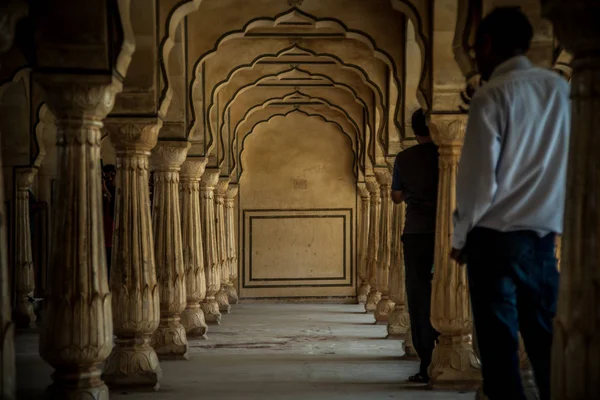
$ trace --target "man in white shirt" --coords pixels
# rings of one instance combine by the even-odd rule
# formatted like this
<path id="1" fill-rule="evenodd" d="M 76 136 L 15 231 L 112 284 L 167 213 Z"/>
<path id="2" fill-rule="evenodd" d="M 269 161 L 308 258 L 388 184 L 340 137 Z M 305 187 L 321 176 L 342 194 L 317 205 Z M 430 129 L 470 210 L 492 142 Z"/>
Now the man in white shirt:
<path id="1" fill-rule="evenodd" d="M 553 72 L 535 67 L 524 55 L 530 47 L 533 31 L 527 17 L 517 8 L 497 8 L 483 20 L 478 30 L 475 49 L 478 67 L 485 84 L 478 90 L 471 103 L 467 128 L 457 179 L 457 208 L 455 212 L 452 257 L 461 264 L 467 262 L 474 321 L 483 369 L 484 391 L 490 400 L 525 399 L 520 374 L 518 352 L 520 330 L 532 365 L 542 400 L 550 399 L 550 374 L 552 335 L 552 321 L 555 316 L 559 275 L 555 255 L 555 235 L 562 233 L 570 123 L 569 87 L 565 80 Z"/>

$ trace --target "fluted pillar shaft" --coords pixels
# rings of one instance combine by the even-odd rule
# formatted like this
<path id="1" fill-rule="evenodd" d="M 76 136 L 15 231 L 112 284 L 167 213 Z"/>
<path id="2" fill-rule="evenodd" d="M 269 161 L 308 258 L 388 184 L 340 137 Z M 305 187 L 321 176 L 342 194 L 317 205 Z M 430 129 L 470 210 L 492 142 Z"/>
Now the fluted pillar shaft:
<path id="1" fill-rule="evenodd" d="M 182 165 L 180 173 L 181 184 L 180 189 L 182 209 L 181 209 L 183 256 L 185 266 L 187 303 L 186 308 L 180 318 L 188 336 L 206 338 L 207 328 L 203 311 L 200 306 L 200 302 L 206 298 L 206 281 L 204 263 L 204 249 L 202 239 L 201 208 L 200 199 L 200 183 L 208 158 L 193 158 L 189 157 Z"/>
<path id="2" fill-rule="evenodd" d="M 238 304 L 239 298 L 237 291 L 238 264 L 236 239 L 235 220 L 235 202 L 238 192 L 238 184 L 230 184 L 225 196 L 225 226 L 227 241 L 227 258 L 229 266 L 229 281 L 227 287 L 227 292 L 230 305 L 231 304 Z"/>
<path id="3" fill-rule="evenodd" d="M 368 276 L 368 259 L 367 255 L 368 251 L 369 229 L 370 209 L 370 195 L 365 183 L 359 183 L 358 186 L 359 195 L 361 200 L 360 204 L 358 234 L 358 276 L 360 280 L 360 284 L 357 295 L 357 302 L 360 304 L 366 304 L 370 288 Z"/>
<path id="4" fill-rule="evenodd" d="M 221 324 L 221 314 L 215 296 L 220 289 L 221 282 L 220 277 L 221 273 L 217 245 L 217 241 L 214 192 L 219 180 L 219 169 L 207 168 L 203 176 L 201 183 L 201 191 L 202 203 L 201 201 L 202 238 L 204 246 L 204 261 L 207 287 L 206 296 L 201 305 L 207 323 Z"/>
<path id="5" fill-rule="evenodd" d="M 380 226 L 381 195 L 379 185 L 374 178 L 368 178 L 366 182 L 367 189 L 370 195 L 370 219 L 367 255 L 368 269 L 368 277 L 370 289 L 365 306 L 367 312 L 375 311 L 377 304 L 381 298 L 381 293 L 377 287 L 377 272 Z"/>
<path id="6" fill-rule="evenodd" d="M 222 178 L 218 183 L 215 192 L 215 211 L 216 223 L 217 245 L 217 252 L 220 275 L 220 289 L 214 297 L 219 305 L 220 312 L 229 313 L 231 308 L 228 298 L 228 288 L 231 283 L 230 278 L 228 258 L 225 216 L 225 198 L 229 185 L 229 178 Z"/>
<path id="7" fill-rule="evenodd" d="M 406 299 L 405 276 L 403 247 L 401 239 L 404 227 L 406 206 L 404 202 L 402 204 L 393 204 L 391 228 L 391 256 L 390 279 L 390 299 L 395 304 L 394 308 L 389 317 L 387 329 L 389 338 L 405 339 L 407 334 L 410 330 L 410 321 Z"/>
<path id="8" fill-rule="evenodd" d="M 391 226 L 392 208 L 391 191 L 392 177 L 388 169 L 380 169 L 375 172 L 377 181 L 380 186 L 381 200 L 380 231 L 380 238 L 378 252 L 377 275 L 377 286 L 381 294 L 381 298 L 377 305 L 375 312 L 375 318 L 378 324 L 387 324 L 390 314 L 394 308 L 394 304 L 390 297 L 390 287 L 389 283 L 391 258 Z"/>
<path id="9" fill-rule="evenodd" d="M 460 267 L 449 257 L 452 248 L 451 241 L 453 230 L 453 212 L 456 206 L 456 179 L 458 164 L 466 126 L 466 115 L 458 114 L 433 114 L 430 125 L 433 137 L 439 147 L 439 175 L 434 274 L 432 289 L 431 321 L 434 328 L 440 332 L 439 342 L 434 351 L 430 371 L 431 387 L 476 388 L 481 382 L 480 364 L 472 348 L 471 336 L 473 328 L 467 281 L 466 268 Z"/>
<path id="10" fill-rule="evenodd" d="M 115 94 L 120 88 L 120 84 L 112 78 L 101 75 L 95 76 L 50 74 L 37 77 L 45 93 L 47 104 L 56 118 L 58 158 L 58 177 L 53 229 L 51 252 L 51 263 L 50 282 L 45 300 L 45 318 L 40 337 L 40 355 L 56 370 L 52 376 L 54 382 L 49 389 L 50 398 L 59 399 L 108 399 L 108 389 L 101 379 L 101 372 L 98 367 L 109 355 L 113 347 L 113 325 L 111 301 L 107 275 L 102 216 L 102 194 L 100 152 L 102 121 L 113 106 Z"/>
<path id="11" fill-rule="evenodd" d="M 593 0 L 548 0 L 542 2 L 544 15 L 553 22 L 556 34 L 562 45 L 573 54 L 571 86 L 572 111 L 570 152 L 567 182 L 567 198 L 560 264 L 561 272 L 558 306 L 554 327 L 554 340 L 552 352 L 552 399 L 557 400 L 579 400 L 600 398 L 600 264 L 598 260 L 598 247 L 600 243 L 600 215 L 598 211 L 598 199 L 600 195 L 600 159 L 598 155 L 600 148 L 600 114 L 598 110 L 600 101 L 600 2 Z"/>
<path id="12" fill-rule="evenodd" d="M 159 141 L 152 153 L 151 159 L 154 172 L 153 212 L 152 216 L 155 245 L 155 256 L 158 282 L 160 289 L 160 323 L 153 336 L 153 345 L 160 359 L 188 359 L 188 344 L 185 330 L 180 321 L 181 314 L 186 308 L 186 293 L 185 270 L 183 255 L 181 221 L 179 193 L 179 173 L 181 165 L 185 160 L 190 144 L 185 141 Z"/>
<path id="13" fill-rule="evenodd" d="M 29 301 L 29 297 L 35 289 L 35 274 L 33 261 L 31 237 L 30 222 L 29 201 L 30 197 L 29 190 L 37 173 L 37 168 L 21 168 L 16 170 L 15 234 L 15 266 L 14 271 L 17 300 L 17 304 L 15 312 L 15 319 L 18 327 L 29 328 L 35 328 L 37 318 L 34 311 L 33 304 Z"/>
<path id="14" fill-rule="evenodd" d="M 115 346 L 107 362 L 103 376 L 109 387 L 136 389 L 158 389 L 160 378 L 162 374 L 157 355 L 150 343 L 152 335 L 159 325 L 160 315 L 159 290 L 156 275 L 148 183 L 149 179 L 149 153 L 156 144 L 160 125 L 155 119 L 137 119 L 123 118 L 106 120 L 106 125 L 109 137 L 116 151 L 117 161 L 115 212 L 115 228 L 113 232 L 113 245 L 110 284 L 112 300 Z"/>

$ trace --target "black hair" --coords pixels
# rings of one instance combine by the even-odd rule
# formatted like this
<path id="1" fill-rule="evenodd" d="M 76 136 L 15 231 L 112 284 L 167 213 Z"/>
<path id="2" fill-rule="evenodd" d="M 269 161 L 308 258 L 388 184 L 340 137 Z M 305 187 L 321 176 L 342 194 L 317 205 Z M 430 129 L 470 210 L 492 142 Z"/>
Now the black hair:
<path id="1" fill-rule="evenodd" d="M 428 136 L 430 135 L 428 126 L 427 125 L 426 116 L 422 108 L 418 108 L 413 114 L 411 119 L 413 131 L 416 136 Z"/>
<path id="2" fill-rule="evenodd" d="M 478 28 L 476 38 L 476 43 L 481 45 L 486 35 L 491 38 L 493 48 L 496 52 L 511 55 L 518 52 L 524 53 L 529 50 L 533 36 L 533 28 L 527 16 L 522 12 L 520 7 L 500 7 L 496 8 L 482 20 Z"/>
<path id="3" fill-rule="evenodd" d="M 105 173 L 111 172 L 115 172 L 116 174 L 116 166 L 112 164 L 107 164 L 102 167 L 102 171 Z"/>

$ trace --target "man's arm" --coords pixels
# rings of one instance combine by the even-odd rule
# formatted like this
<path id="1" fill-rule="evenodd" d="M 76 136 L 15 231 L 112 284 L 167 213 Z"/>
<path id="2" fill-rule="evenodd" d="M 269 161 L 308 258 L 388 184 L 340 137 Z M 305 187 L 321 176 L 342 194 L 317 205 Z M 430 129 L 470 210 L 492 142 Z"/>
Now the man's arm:
<path id="1" fill-rule="evenodd" d="M 404 194 L 401 180 L 400 161 L 399 163 L 400 154 L 398 154 L 395 160 L 392 179 L 392 185 L 391 189 L 392 189 L 391 195 L 392 201 L 396 204 L 401 204 L 405 199 L 405 194 Z"/>
<path id="2" fill-rule="evenodd" d="M 464 249 L 468 232 L 477 224 L 491 206 L 497 189 L 496 169 L 501 149 L 501 135 L 503 131 L 502 112 L 501 106 L 492 97 L 493 93 L 486 93 L 479 97 L 475 97 L 471 102 L 466 134 L 458 169 L 456 192 L 457 208 L 454 214 L 454 231 L 452 243 L 454 249 Z"/>

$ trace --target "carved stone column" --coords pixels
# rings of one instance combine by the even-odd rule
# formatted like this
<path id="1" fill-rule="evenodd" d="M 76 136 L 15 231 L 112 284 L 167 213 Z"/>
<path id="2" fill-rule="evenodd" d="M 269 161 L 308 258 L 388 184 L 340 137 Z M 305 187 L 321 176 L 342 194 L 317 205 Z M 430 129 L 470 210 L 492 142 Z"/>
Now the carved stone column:
<path id="1" fill-rule="evenodd" d="M 227 244 L 224 201 L 229 185 L 229 178 L 219 180 L 215 192 L 215 207 L 217 246 L 218 266 L 220 273 L 220 289 L 215 296 L 217 302 L 221 313 L 229 313 L 231 308 L 228 298 L 228 288 L 231 283 L 230 276 L 227 249 Z"/>
<path id="2" fill-rule="evenodd" d="M 239 188 L 237 184 L 230 184 L 225 196 L 225 227 L 227 239 L 227 252 L 229 268 L 229 281 L 227 287 L 227 292 L 230 305 L 231 304 L 238 304 L 239 300 L 237 290 L 238 264 L 236 240 L 235 219 L 235 199 L 238 193 Z"/>
<path id="3" fill-rule="evenodd" d="M 375 171 L 377 181 L 380 185 L 381 199 L 380 238 L 379 244 L 377 270 L 377 286 L 381 294 L 381 298 L 377 305 L 375 312 L 375 318 L 378 324 L 387 324 L 390 314 L 394 308 L 394 303 L 390 298 L 390 290 L 389 281 L 391 257 L 391 217 L 392 209 L 391 192 L 392 176 L 387 168 Z"/>
<path id="4" fill-rule="evenodd" d="M 600 240 L 600 225 L 598 221 L 598 199 L 600 195 L 599 157 L 600 143 L 598 139 L 600 123 L 598 108 L 600 99 L 600 2 L 593 0 L 547 0 L 542 2 L 544 15 L 554 23 L 555 31 L 561 43 L 574 57 L 572 64 L 573 72 L 571 81 L 572 121 L 569 164 L 567 182 L 567 197 L 564 234 L 561 251 L 561 274 L 557 315 L 555 319 L 552 368 L 552 398 L 574 400 L 600 398 L 600 314 L 599 310 L 600 288 L 600 264 L 597 257 Z"/>
<path id="5" fill-rule="evenodd" d="M 365 183 L 359 183 L 358 188 L 361 201 L 359 222 L 358 231 L 358 276 L 360 280 L 360 286 L 358 290 L 357 298 L 358 304 L 366 304 L 370 288 L 368 276 L 368 259 L 367 254 L 368 250 L 370 207 L 370 195 Z"/>
<path id="6" fill-rule="evenodd" d="M 154 172 L 153 205 L 152 219 L 155 244 L 155 256 L 157 271 L 157 277 L 160 289 L 160 324 L 153 336 L 153 345 L 160 359 L 188 359 L 188 343 L 185 330 L 180 321 L 181 313 L 186 309 L 186 293 L 185 270 L 183 255 L 181 221 L 179 193 L 179 175 L 180 167 L 185 160 L 190 144 L 186 141 L 159 141 L 152 153 L 151 159 Z"/>
<path id="7" fill-rule="evenodd" d="M 406 206 L 404 202 L 393 206 L 391 228 L 391 259 L 390 282 L 390 299 L 395 305 L 393 310 L 390 315 L 387 328 L 388 334 L 388 338 L 395 339 L 405 339 L 407 334 L 410 330 L 410 320 L 406 300 L 405 277 L 403 247 L 401 239 L 404 227 Z"/>
<path id="8" fill-rule="evenodd" d="M 366 187 L 370 194 L 370 217 L 367 255 L 368 269 L 368 278 L 370 286 L 370 290 L 365 305 L 365 310 L 368 312 L 376 311 L 377 304 L 381 298 L 381 293 L 377 287 L 377 272 L 380 226 L 381 195 L 379 185 L 374 178 L 368 178 L 366 182 Z"/>
<path id="9" fill-rule="evenodd" d="M 467 116 L 462 114 L 432 114 L 430 126 L 433 138 L 438 145 L 440 154 L 439 161 L 440 165 L 434 266 L 435 264 L 432 291 L 431 323 L 440 333 L 439 342 L 434 351 L 430 372 L 430 387 L 445 387 L 459 389 L 475 389 L 481 383 L 481 377 L 479 361 L 474 352 L 471 341 L 472 321 L 466 272 L 466 268 L 460 267 L 450 258 L 453 223 L 452 215 L 456 205 L 456 182 L 457 168 L 465 132 Z"/>
<path id="10" fill-rule="evenodd" d="M 219 169 L 207 168 L 204 174 L 201 182 L 202 210 L 201 218 L 202 222 L 202 238 L 204 246 L 204 263 L 205 269 L 207 290 L 205 298 L 201 305 L 207 323 L 221 324 L 221 314 L 215 296 L 220 289 L 220 269 L 218 252 L 217 247 L 217 240 L 215 216 L 215 207 L 214 192 L 219 180 Z"/>
<path id="11" fill-rule="evenodd" d="M 197 337 L 206 338 L 207 328 L 204 315 L 199 303 L 206 297 L 206 280 L 204 264 L 204 249 L 202 239 L 201 208 L 200 199 L 200 182 L 208 160 L 207 158 L 188 158 L 182 165 L 180 173 L 181 184 L 182 224 L 183 253 L 185 268 L 186 280 L 187 306 L 181 316 L 181 321 L 189 337 Z"/>
<path id="12" fill-rule="evenodd" d="M 112 300 L 115 347 L 107 361 L 103 377 L 109 387 L 149 389 L 158 389 L 160 378 L 162 374 L 157 355 L 150 343 L 152 335 L 158 327 L 160 318 L 159 289 L 156 276 L 148 184 L 149 178 L 149 154 L 156 144 L 160 125 L 155 119 L 137 119 L 124 118 L 108 120 L 106 124 L 110 139 L 116 151 L 117 157 L 115 228 L 113 234 L 113 245 L 110 284 Z"/>
<path id="13" fill-rule="evenodd" d="M 16 170 L 16 196 L 15 209 L 15 267 L 14 271 L 17 300 L 17 305 L 15 311 L 15 318 L 18 327 L 27 328 L 35 328 L 37 318 L 34 311 L 33 304 L 29 301 L 29 297 L 35 289 L 35 284 L 30 225 L 29 198 L 29 190 L 37 173 L 37 168 L 20 168 Z"/>
<path id="14" fill-rule="evenodd" d="M 58 157 L 58 181 L 53 221 L 62 221 L 53 225 L 50 281 L 45 302 L 45 318 L 40 337 L 40 355 L 56 370 L 52 376 L 54 382 L 49 389 L 50 397 L 56 399 L 108 399 L 108 389 L 101 379 L 101 372 L 98 367 L 109 355 L 113 347 L 113 326 L 111 296 L 107 279 L 106 259 L 103 234 L 100 147 L 102 121 L 111 109 L 120 84 L 108 76 L 63 75 L 54 74 L 36 76 L 45 93 L 47 104 L 56 118 Z"/>

